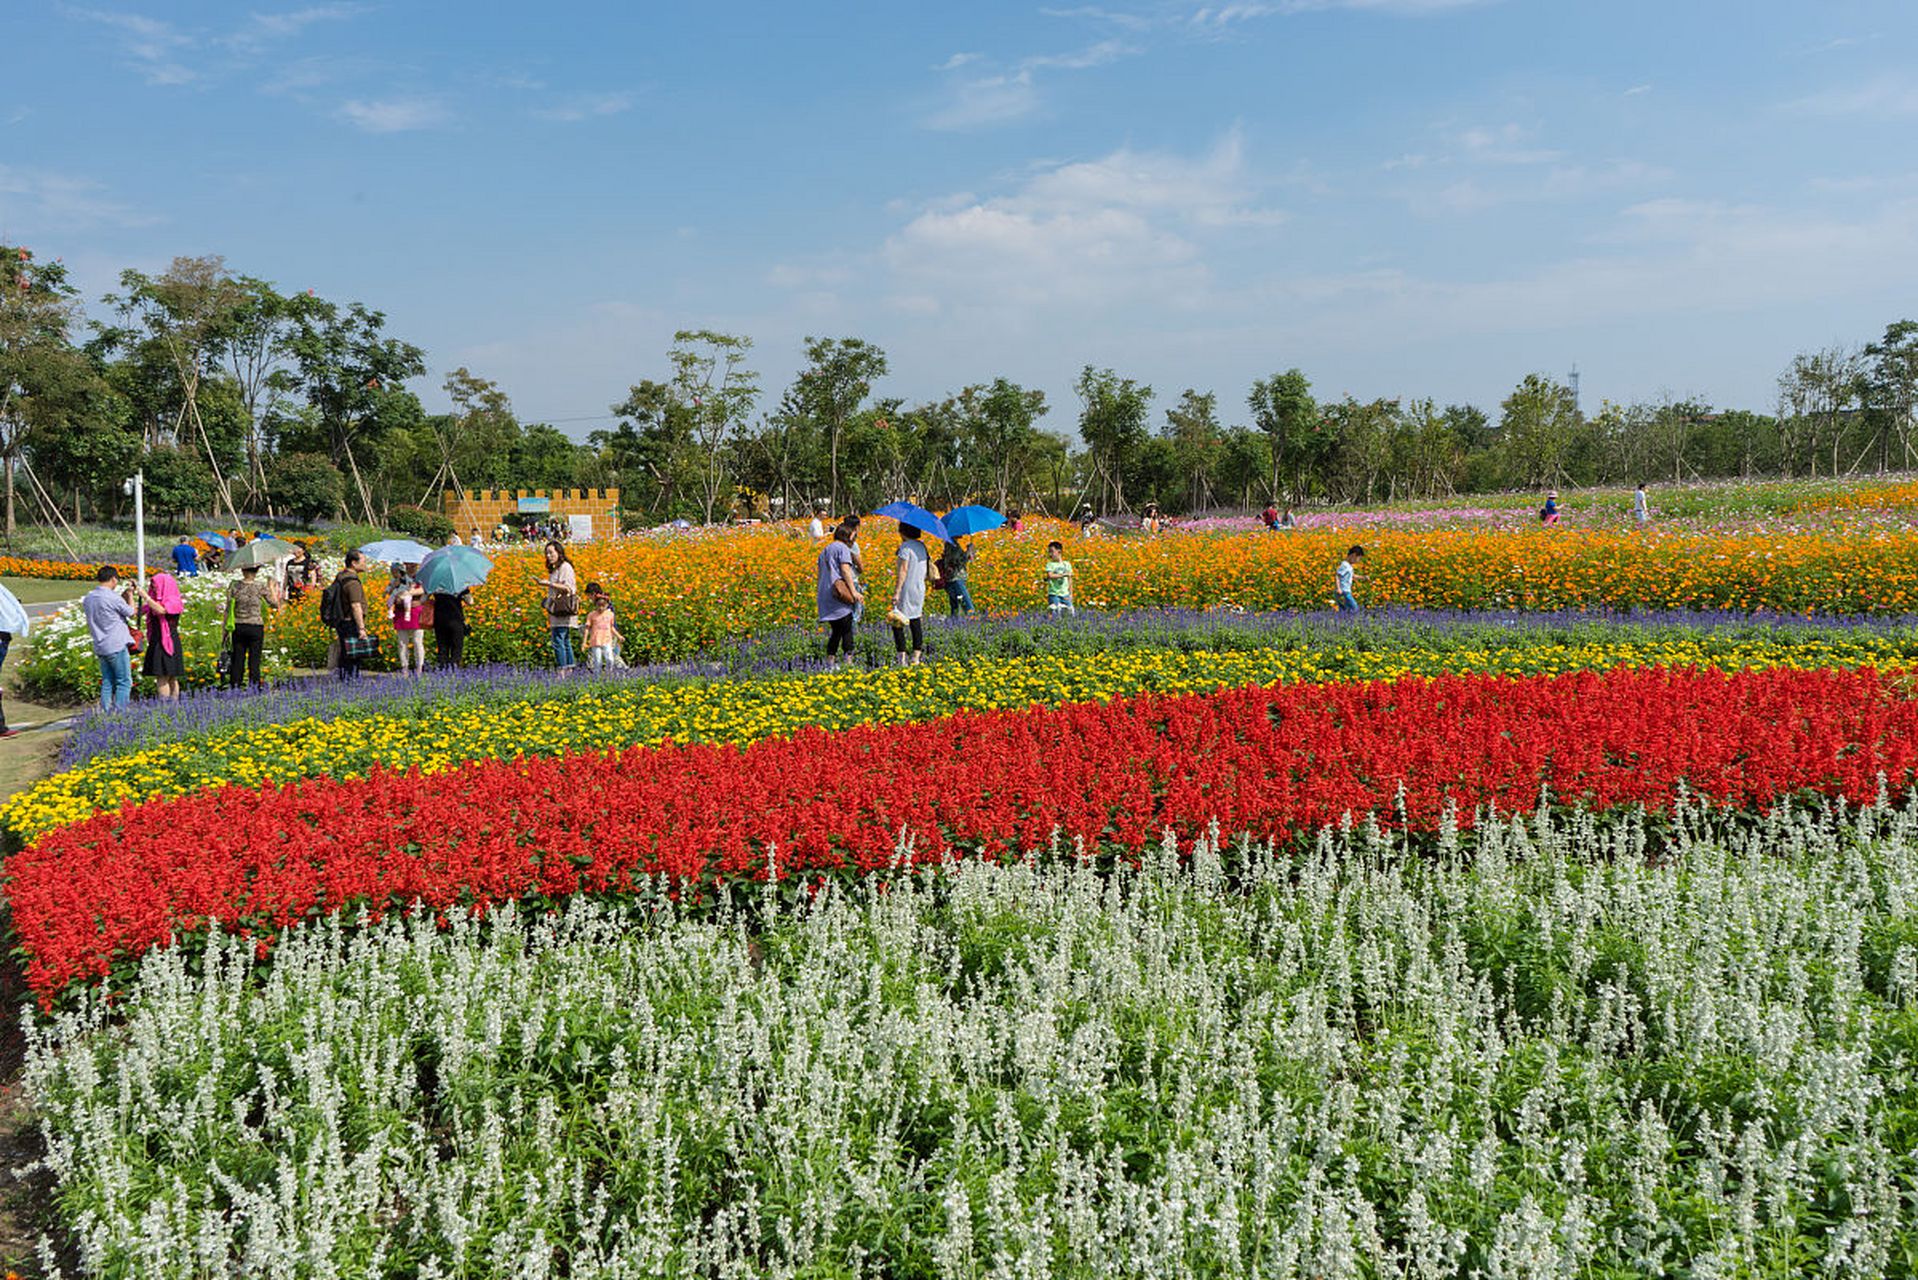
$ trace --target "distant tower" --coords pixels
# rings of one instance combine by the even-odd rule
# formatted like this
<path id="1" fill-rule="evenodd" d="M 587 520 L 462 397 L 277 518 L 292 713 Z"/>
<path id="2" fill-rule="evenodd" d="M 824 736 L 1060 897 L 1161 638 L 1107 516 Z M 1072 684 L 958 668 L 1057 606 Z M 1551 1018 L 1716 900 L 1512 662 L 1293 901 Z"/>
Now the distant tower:
<path id="1" fill-rule="evenodd" d="M 1575 412 L 1581 412 L 1580 395 L 1580 374 L 1575 362 L 1569 373 L 1569 388 L 1573 396 Z"/>

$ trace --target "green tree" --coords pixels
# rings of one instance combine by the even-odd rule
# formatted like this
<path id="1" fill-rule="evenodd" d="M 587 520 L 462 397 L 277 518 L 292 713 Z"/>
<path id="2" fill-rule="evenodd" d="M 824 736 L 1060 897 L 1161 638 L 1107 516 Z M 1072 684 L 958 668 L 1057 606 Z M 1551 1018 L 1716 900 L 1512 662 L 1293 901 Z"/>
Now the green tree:
<path id="1" fill-rule="evenodd" d="M 468 488 L 497 489 L 521 487 L 512 471 L 512 457 L 521 440 L 522 428 L 504 391 L 494 381 L 478 376 L 462 366 L 448 375 L 442 385 L 454 408 L 449 419 L 432 423 L 433 441 L 439 454 L 435 468 L 443 467 L 456 492 Z"/>
<path id="2" fill-rule="evenodd" d="M 744 365 L 752 347 L 752 339 L 706 330 L 676 332 L 668 358 L 673 368 L 672 385 L 676 398 L 687 413 L 692 441 L 699 451 L 700 481 L 704 522 L 712 523 L 714 509 L 728 479 L 724 457 L 751 414 L 759 394 L 758 376 Z"/>
<path id="3" fill-rule="evenodd" d="M 142 463 L 146 504 L 157 514 L 181 516 L 213 510 L 216 499 L 215 477 L 211 467 L 199 453 L 175 446 L 164 446 L 148 453 Z"/>
<path id="4" fill-rule="evenodd" d="M 377 523 L 370 490 L 358 466 L 356 448 L 370 450 L 397 421 L 414 421 L 421 416 L 417 400 L 404 390 L 403 381 L 425 373 L 424 353 L 417 347 L 385 335 L 385 315 L 356 302 L 342 308 L 309 292 L 289 299 L 287 350 L 300 388 L 329 456 L 338 464 L 343 459 L 368 523 Z"/>
<path id="5" fill-rule="evenodd" d="M 275 454 L 267 465 L 266 493 L 274 508 L 307 523 L 335 515 L 340 511 L 344 497 L 344 477 L 336 465 L 322 453 L 293 453 Z"/>
<path id="6" fill-rule="evenodd" d="M 1500 451 L 1508 476 L 1522 487 L 1542 487 L 1562 481 L 1582 422 L 1570 389 L 1543 374 L 1529 374 L 1501 404 Z"/>
<path id="7" fill-rule="evenodd" d="M 1873 412 L 1879 426 L 1880 455 L 1879 468 L 1881 472 L 1891 466 L 1891 443 L 1897 441 L 1899 468 L 1912 465 L 1912 434 L 1918 419 L 1918 322 L 1906 319 L 1890 323 L 1881 339 L 1864 347 L 1867 362 L 1866 385 Z"/>
<path id="8" fill-rule="evenodd" d="M 627 398 L 612 408 L 621 420 L 615 432 L 595 432 L 589 439 L 612 461 L 622 484 L 622 504 L 629 510 L 637 510 L 636 501 L 641 483 L 650 483 L 653 491 L 647 512 L 667 519 L 677 515 L 680 490 L 696 491 L 698 476 L 691 413 L 669 384 L 649 379 L 631 386 Z"/>
<path id="9" fill-rule="evenodd" d="M 1283 492 L 1294 503 L 1302 501 L 1321 464 L 1331 448 L 1310 383 L 1301 370 L 1294 368 L 1253 383 L 1247 402 L 1255 425 L 1267 438 L 1271 468 L 1270 494 L 1275 500 Z"/>
<path id="10" fill-rule="evenodd" d="M 201 408 L 203 384 L 217 364 L 248 300 L 247 290 L 227 271 L 223 257 L 177 257 L 158 278 L 130 269 L 121 274 L 122 294 L 106 297 L 133 330 L 144 335 L 151 347 L 164 352 L 178 389 L 180 412 L 172 433 L 178 441 L 191 432 L 208 465 L 216 494 L 236 527 L 241 523 L 231 488 Z"/>
<path id="11" fill-rule="evenodd" d="M 828 499 L 834 511 L 840 510 L 842 445 L 847 426 L 863 408 L 873 383 L 888 372 L 888 359 L 882 348 L 858 338 L 823 339 L 808 337 L 805 341 L 806 364 L 794 386 L 793 408 L 805 416 L 826 442 Z"/>
<path id="12" fill-rule="evenodd" d="M 973 464 L 968 470 L 981 479 L 994 507 L 1004 511 L 1029 474 L 1042 448 L 1041 434 L 1035 424 L 1048 412 L 1044 391 L 1029 390 L 1001 376 L 990 383 L 966 387 L 957 398 L 964 454 Z"/>
<path id="13" fill-rule="evenodd" d="M 15 527 L 15 470 L 26 449 L 36 439 L 63 426 L 97 390 L 95 370 L 85 354 L 73 344 L 71 334 L 78 315 L 77 296 L 61 263 L 35 263 L 28 248 L 0 244 L 0 470 L 4 471 L 6 534 L 10 540 Z"/>
<path id="14" fill-rule="evenodd" d="M 1177 405 L 1166 410 L 1165 436 L 1174 448 L 1174 467 L 1182 478 L 1182 505 L 1185 510 L 1199 510 L 1212 504 L 1212 490 L 1222 445 L 1222 429 L 1218 419 L 1216 394 L 1188 388 L 1183 392 Z"/>
<path id="15" fill-rule="evenodd" d="M 1147 423 L 1154 389 L 1118 375 L 1110 369 L 1101 370 L 1085 365 L 1074 387 L 1082 404 L 1079 422 L 1080 436 L 1087 446 L 1091 468 L 1091 483 L 1097 486 L 1102 506 L 1111 511 L 1126 511 L 1124 479 L 1136 453 L 1149 437 Z"/>

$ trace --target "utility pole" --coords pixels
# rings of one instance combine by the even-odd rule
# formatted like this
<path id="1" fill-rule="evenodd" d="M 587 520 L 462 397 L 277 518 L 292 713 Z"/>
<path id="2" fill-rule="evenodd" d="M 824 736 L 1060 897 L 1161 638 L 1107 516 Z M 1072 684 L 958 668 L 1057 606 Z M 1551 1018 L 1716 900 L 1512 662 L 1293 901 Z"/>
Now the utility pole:
<path id="1" fill-rule="evenodd" d="M 1569 373 L 1569 388 L 1573 397 L 1575 414 L 1582 412 L 1580 401 L 1580 373 L 1575 362 Z"/>
<path id="2" fill-rule="evenodd" d="M 124 482 L 123 491 L 133 497 L 136 532 L 136 569 L 137 585 L 143 590 L 146 578 L 145 569 L 146 564 L 144 534 L 143 472 L 136 472 L 135 476 Z"/>

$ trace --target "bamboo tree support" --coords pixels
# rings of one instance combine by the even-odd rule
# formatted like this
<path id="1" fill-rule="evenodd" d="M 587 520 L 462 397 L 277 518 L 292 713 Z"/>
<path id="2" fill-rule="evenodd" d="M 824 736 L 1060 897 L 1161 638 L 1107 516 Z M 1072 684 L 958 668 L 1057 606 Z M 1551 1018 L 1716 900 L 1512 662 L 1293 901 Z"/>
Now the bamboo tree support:
<path id="1" fill-rule="evenodd" d="M 370 493 L 357 466 L 357 462 L 349 441 L 343 440 L 343 447 L 357 488 L 362 499 L 363 511 L 368 525 L 376 527 L 379 523 L 373 513 L 370 500 Z"/>

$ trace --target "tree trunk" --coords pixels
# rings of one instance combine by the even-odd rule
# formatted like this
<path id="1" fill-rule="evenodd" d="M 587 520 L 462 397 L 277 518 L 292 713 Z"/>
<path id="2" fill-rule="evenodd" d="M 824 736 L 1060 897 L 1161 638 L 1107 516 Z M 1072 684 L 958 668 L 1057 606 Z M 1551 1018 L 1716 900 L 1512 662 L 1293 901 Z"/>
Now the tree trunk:
<path id="1" fill-rule="evenodd" d="M 5 498 L 5 534 L 10 547 L 15 530 L 15 498 L 14 491 L 15 455 L 11 451 L 5 455 L 4 475 L 6 491 Z"/>

